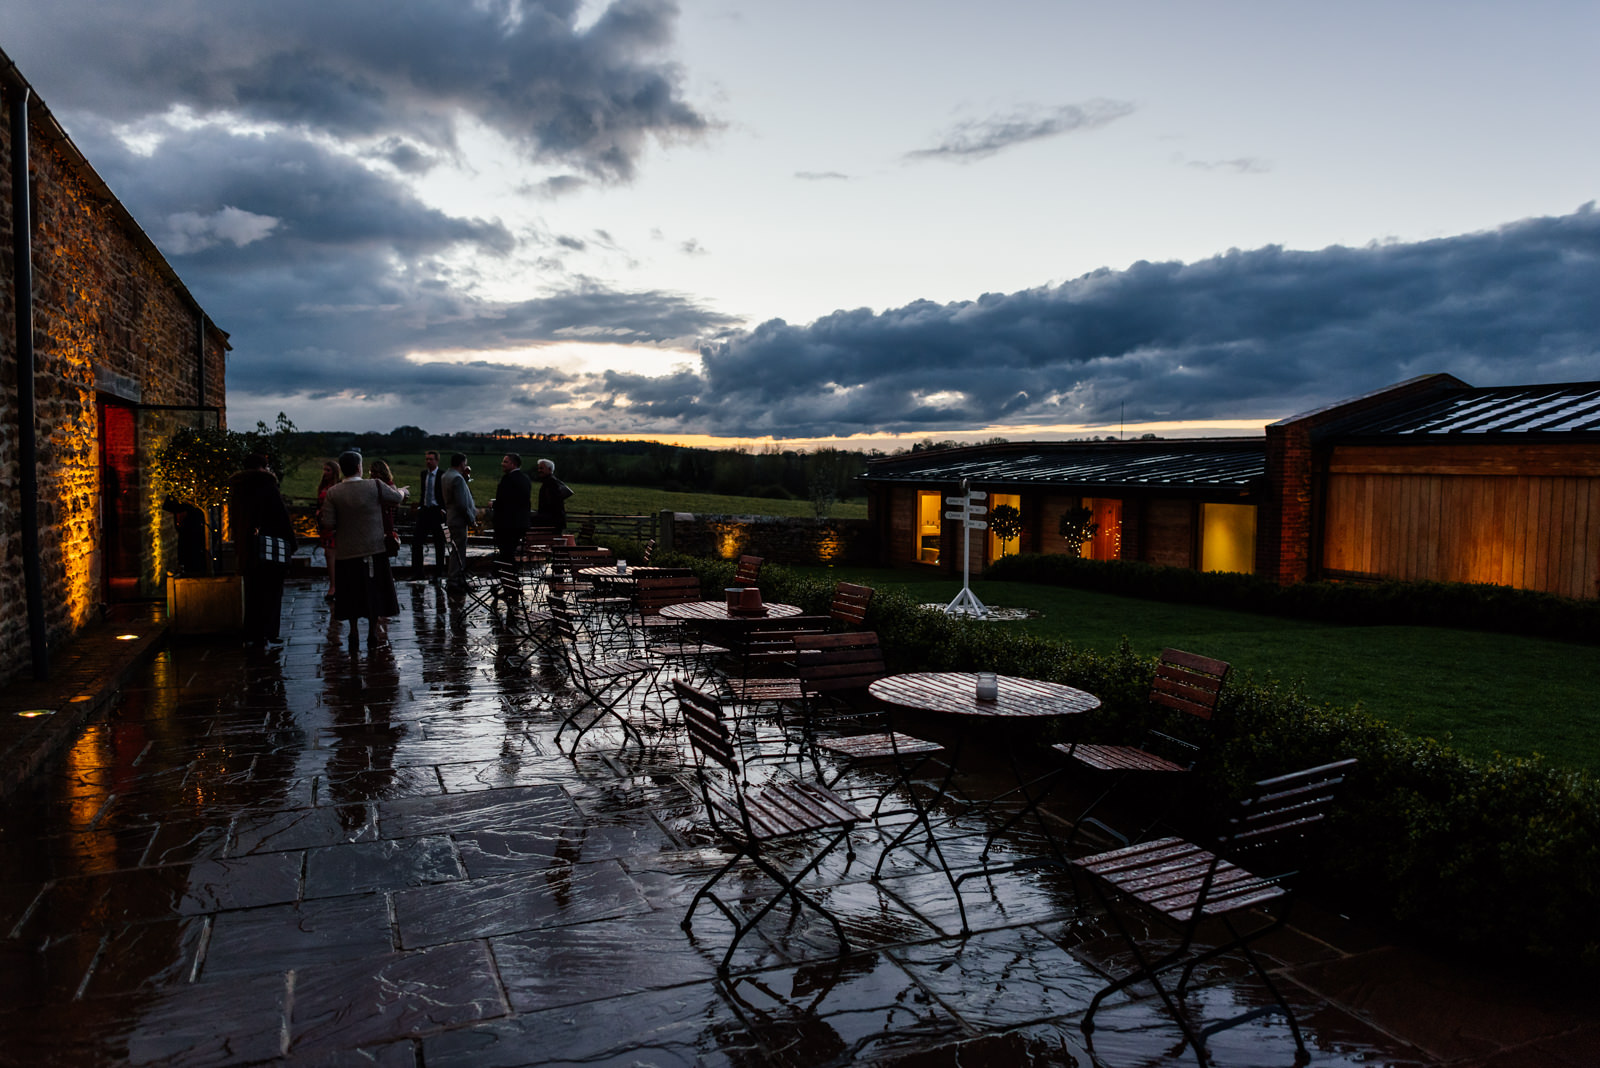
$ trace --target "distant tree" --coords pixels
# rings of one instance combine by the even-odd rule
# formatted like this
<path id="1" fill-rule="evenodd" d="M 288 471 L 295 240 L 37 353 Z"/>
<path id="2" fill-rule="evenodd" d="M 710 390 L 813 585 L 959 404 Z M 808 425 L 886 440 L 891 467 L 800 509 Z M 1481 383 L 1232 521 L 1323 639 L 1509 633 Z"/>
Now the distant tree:
<path id="1" fill-rule="evenodd" d="M 848 454 L 838 449 L 826 448 L 814 450 L 811 454 L 807 466 L 807 490 L 816 518 L 824 519 L 830 516 L 833 505 L 838 501 L 841 480 L 848 470 Z"/>
<path id="2" fill-rule="evenodd" d="M 245 432 L 245 453 L 260 452 L 267 456 L 269 467 L 281 481 L 299 468 L 309 455 L 299 445 L 300 435 L 295 425 L 281 410 L 277 415 L 274 427 L 270 427 L 263 421 L 258 421 L 254 432 Z"/>
<path id="3" fill-rule="evenodd" d="M 989 514 L 989 528 L 1001 542 L 1001 556 L 1007 555 L 1007 545 L 1019 536 L 1023 529 L 1022 515 L 1017 507 L 1007 504 L 1002 504 L 994 507 Z"/>
<path id="4" fill-rule="evenodd" d="M 403 425 L 394 428 L 390 433 L 390 438 L 398 445 L 412 445 L 419 444 L 426 440 L 428 436 L 427 432 L 421 428 L 413 425 Z"/>

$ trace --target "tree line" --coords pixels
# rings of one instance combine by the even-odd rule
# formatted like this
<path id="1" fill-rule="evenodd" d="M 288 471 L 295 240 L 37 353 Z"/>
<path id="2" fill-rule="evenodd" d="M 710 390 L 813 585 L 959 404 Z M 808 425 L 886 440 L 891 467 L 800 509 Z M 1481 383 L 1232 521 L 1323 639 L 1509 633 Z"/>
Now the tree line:
<path id="1" fill-rule="evenodd" d="M 519 453 L 527 464 L 536 458 L 550 458 L 566 480 L 612 485 L 639 486 L 681 492 L 696 492 L 798 500 L 851 500 L 864 492 L 857 480 L 870 458 L 886 455 L 880 450 L 855 450 L 825 447 L 802 450 L 777 446 L 712 448 L 681 446 L 642 440 L 617 441 L 555 434 L 517 434 L 505 429 L 481 433 L 431 434 L 415 426 L 400 426 L 386 434 L 293 430 L 281 438 L 280 447 L 298 456 L 331 456 L 350 448 L 391 458 L 435 450 L 447 458 L 450 453 L 483 454 Z"/>

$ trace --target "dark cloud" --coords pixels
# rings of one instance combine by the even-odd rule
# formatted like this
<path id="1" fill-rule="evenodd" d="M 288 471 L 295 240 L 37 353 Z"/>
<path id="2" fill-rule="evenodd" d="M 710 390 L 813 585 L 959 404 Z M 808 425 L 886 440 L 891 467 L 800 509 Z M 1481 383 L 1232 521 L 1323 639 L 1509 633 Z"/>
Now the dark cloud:
<path id="1" fill-rule="evenodd" d="M 293 134 L 239 134 L 212 125 L 170 132 L 148 156 L 133 153 L 101 123 L 88 122 L 75 131 L 75 140 L 161 247 L 174 257 L 199 251 L 199 273 L 250 271 L 291 261 L 326 258 L 332 250 L 385 247 L 407 260 L 464 244 L 488 254 L 507 254 L 513 246 L 512 235 L 496 221 L 456 218 L 423 204 L 405 185 L 312 140 Z M 211 241 L 203 249 L 180 236 L 193 219 L 221 219 L 242 214 L 274 223 L 251 241 Z M 233 229 L 249 234 L 248 221 L 240 218 Z"/>
<path id="2" fill-rule="evenodd" d="M 1270 419 L 1431 371 L 1448 371 L 1476 384 L 1600 379 L 1600 216 L 1587 207 L 1570 216 L 1526 220 L 1489 232 L 1423 242 L 1297 252 L 1275 247 L 1232 252 L 1193 264 L 1140 262 L 1122 271 L 1102 270 L 1063 284 L 949 304 L 918 302 L 884 312 L 840 311 L 803 327 L 776 320 L 703 350 L 703 375 L 665 380 L 610 375 L 607 388 L 635 417 L 653 419 L 658 426 L 734 435 L 812 436 L 880 431 L 914 433 L 978 428 L 998 423 L 1062 424 L 1153 420 Z"/>
<path id="3" fill-rule="evenodd" d="M 936 145 L 906 152 L 906 160 L 945 160 L 968 162 L 989 157 L 1015 145 L 1077 131 L 1099 128 L 1133 113 L 1134 105 L 1129 102 L 1098 99 L 1079 105 L 1066 105 L 1053 108 L 1030 108 L 1013 113 L 960 122 L 941 135 Z"/>
<path id="4" fill-rule="evenodd" d="M 661 56 L 671 41 L 678 9 L 670 0 L 615 0 L 582 29 L 577 0 L 386 0 L 381 4 L 297 0 L 239 3 L 145 0 L 135 4 L 107 4 L 99 0 L 53 0 L 7 13 L 7 44 L 57 110 L 131 123 L 181 107 L 200 117 L 227 115 L 246 122 L 304 129 L 339 138 L 414 145 L 394 160 L 403 168 L 423 162 L 417 146 L 450 150 L 461 118 L 467 115 L 510 138 L 535 160 L 564 163 L 598 180 L 628 180 L 648 141 L 697 137 L 712 124 L 682 97 L 679 67 Z"/>

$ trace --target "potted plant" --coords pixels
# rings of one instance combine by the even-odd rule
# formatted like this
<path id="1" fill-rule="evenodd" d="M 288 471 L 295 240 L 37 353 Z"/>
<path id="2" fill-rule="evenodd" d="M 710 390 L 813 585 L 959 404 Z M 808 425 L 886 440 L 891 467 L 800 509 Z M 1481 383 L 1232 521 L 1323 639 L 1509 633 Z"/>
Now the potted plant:
<path id="1" fill-rule="evenodd" d="M 176 633 L 204 633 L 237 630 L 242 624 L 242 590 L 238 574 L 210 574 L 220 533 L 220 517 L 227 498 L 229 477 L 242 467 L 242 461 L 253 442 L 253 435 L 239 434 L 222 427 L 182 427 L 154 450 L 152 484 L 157 495 L 169 503 L 162 506 L 182 516 L 197 510 L 204 519 L 198 535 L 203 539 L 203 555 L 191 558 L 181 574 L 167 573 L 167 608 Z M 184 556 L 186 534 L 180 524 L 180 556 Z"/>

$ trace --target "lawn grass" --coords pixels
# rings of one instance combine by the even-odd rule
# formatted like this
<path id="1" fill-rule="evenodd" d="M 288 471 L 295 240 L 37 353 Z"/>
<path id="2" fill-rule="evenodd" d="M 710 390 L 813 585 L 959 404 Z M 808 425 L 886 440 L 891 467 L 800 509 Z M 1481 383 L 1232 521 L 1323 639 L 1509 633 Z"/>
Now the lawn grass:
<path id="1" fill-rule="evenodd" d="M 677 493 L 643 487 L 601 485 L 569 480 L 565 471 L 557 471 L 575 492 L 566 504 L 569 514 L 631 515 L 649 514 L 667 510 L 703 514 L 755 515 L 810 518 L 815 514 L 810 500 L 788 500 L 703 493 Z M 484 507 L 493 496 L 501 475 L 501 454 L 468 454 L 468 464 L 473 470 L 472 491 L 477 504 Z M 284 493 L 294 499 L 315 501 L 324 457 L 306 460 L 283 481 Z M 421 466 L 420 456 L 388 458 L 399 485 L 416 485 Z M 865 498 L 836 502 L 830 516 L 841 519 L 864 519 L 867 515 Z M 367 457 L 368 464 L 385 456 Z M 524 459 L 524 468 L 531 469 L 531 461 Z"/>
<path id="2" fill-rule="evenodd" d="M 1600 703 L 1593 694 L 1594 648 L 1544 639 L 1448 628 L 1332 625 L 1041 585 L 974 580 L 973 592 L 989 606 L 1034 609 L 1040 617 L 1023 621 L 985 624 L 1067 641 L 1095 651 L 1112 651 L 1125 636 L 1137 653 L 1155 654 L 1168 645 L 1228 660 L 1242 676 L 1261 684 L 1274 681 L 1296 685 L 1313 701 L 1361 709 L 1413 735 L 1433 738 L 1473 757 L 1541 755 L 1557 765 L 1600 773 Z M 923 603 L 948 603 L 959 591 L 961 581 L 918 570 L 818 568 L 800 570 L 884 588 L 897 587 Z"/>

